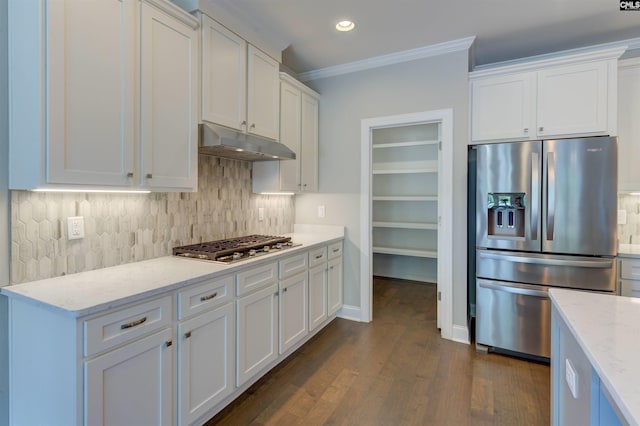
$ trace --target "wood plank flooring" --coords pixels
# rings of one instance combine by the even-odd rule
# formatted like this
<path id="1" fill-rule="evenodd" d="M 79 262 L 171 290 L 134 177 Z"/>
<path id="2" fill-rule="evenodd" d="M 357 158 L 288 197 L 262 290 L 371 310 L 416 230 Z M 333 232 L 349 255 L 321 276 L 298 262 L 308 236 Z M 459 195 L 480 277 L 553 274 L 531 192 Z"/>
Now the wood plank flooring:
<path id="1" fill-rule="evenodd" d="M 495 354 L 484 355 L 475 353 L 475 347 L 441 339 L 436 328 L 436 285 L 375 277 L 374 283 L 374 321 L 368 324 L 336 319 L 309 342 L 259 381 L 205 425 L 457 425 L 548 425 L 550 416 L 550 371 L 547 365 Z"/>

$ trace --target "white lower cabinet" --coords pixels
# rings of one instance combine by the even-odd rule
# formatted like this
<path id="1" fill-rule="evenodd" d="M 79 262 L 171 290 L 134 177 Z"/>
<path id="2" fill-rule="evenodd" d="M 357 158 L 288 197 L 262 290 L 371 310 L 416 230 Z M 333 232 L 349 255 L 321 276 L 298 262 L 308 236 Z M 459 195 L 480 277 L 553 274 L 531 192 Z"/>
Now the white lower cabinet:
<path id="1" fill-rule="evenodd" d="M 271 285 L 241 298 L 237 299 L 237 386 L 241 386 L 278 357 L 278 285 L 275 279 Z"/>
<path id="2" fill-rule="evenodd" d="M 179 389 L 179 415 L 180 425 L 191 425 L 233 392 L 235 388 L 235 318 L 234 303 L 228 303 L 222 306 L 180 323 L 178 327 L 179 355 L 179 367 L 178 371 Z"/>
<path id="3" fill-rule="evenodd" d="M 640 259 L 623 258 L 621 257 L 618 264 L 619 274 L 619 283 L 620 295 L 630 297 L 640 297 Z"/>
<path id="4" fill-rule="evenodd" d="M 173 389 L 174 385 L 173 374 L 174 348 L 172 338 L 172 329 L 166 329 L 85 362 L 84 367 L 85 384 L 84 403 L 86 425 L 169 425 L 173 424 Z"/>
<path id="5" fill-rule="evenodd" d="M 342 257 L 328 260 L 327 290 L 328 314 L 330 316 L 334 315 L 342 307 L 343 301 L 343 262 Z"/>
<path id="6" fill-rule="evenodd" d="M 309 270 L 309 330 L 311 331 L 324 322 L 328 318 L 327 303 L 327 263 L 326 262 L 314 267 Z"/>
<path id="7" fill-rule="evenodd" d="M 279 285 L 280 289 L 279 312 L 279 353 L 283 354 L 301 340 L 308 334 L 308 328 L 307 324 L 308 318 L 307 308 L 308 292 L 308 272 L 306 271 L 281 281 Z"/>

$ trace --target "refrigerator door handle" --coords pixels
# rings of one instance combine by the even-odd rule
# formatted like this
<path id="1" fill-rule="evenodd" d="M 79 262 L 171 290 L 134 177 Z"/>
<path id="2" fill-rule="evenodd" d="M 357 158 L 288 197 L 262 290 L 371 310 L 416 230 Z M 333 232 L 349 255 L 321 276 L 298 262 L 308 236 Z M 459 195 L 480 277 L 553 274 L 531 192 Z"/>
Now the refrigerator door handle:
<path id="1" fill-rule="evenodd" d="M 479 255 L 480 258 L 515 262 L 522 263 L 556 266 L 564 266 L 588 268 L 592 268 L 607 269 L 613 267 L 613 260 L 608 259 L 592 260 L 569 260 L 532 257 L 494 253 L 480 252 Z"/>
<path id="2" fill-rule="evenodd" d="M 515 294 L 547 298 L 549 297 L 547 291 L 533 289 L 528 286 L 519 285 L 515 284 L 506 285 L 480 280 L 478 282 L 479 287 L 494 290 Z"/>
<path id="3" fill-rule="evenodd" d="M 556 193 L 555 158 L 555 152 L 548 152 L 547 157 L 547 240 L 552 241 L 554 238 L 554 222 L 555 220 Z"/>
<path id="4" fill-rule="evenodd" d="M 538 220 L 540 200 L 539 199 L 540 190 L 539 186 L 540 178 L 540 170 L 539 156 L 537 152 L 533 152 L 531 155 L 532 170 L 531 168 L 531 194 L 532 192 L 531 201 L 531 218 L 530 216 L 531 224 L 531 240 L 538 240 Z"/>

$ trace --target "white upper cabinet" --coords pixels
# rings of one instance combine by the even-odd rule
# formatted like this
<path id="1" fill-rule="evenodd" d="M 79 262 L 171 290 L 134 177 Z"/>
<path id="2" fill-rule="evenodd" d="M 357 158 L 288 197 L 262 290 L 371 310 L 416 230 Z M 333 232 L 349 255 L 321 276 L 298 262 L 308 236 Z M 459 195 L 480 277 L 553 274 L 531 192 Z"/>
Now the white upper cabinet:
<path id="1" fill-rule="evenodd" d="M 248 101 L 247 114 L 248 132 L 277 140 L 279 131 L 279 66 L 278 62 L 253 46 L 248 44 L 248 66 L 247 97 Z"/>
<path id="2" fill-rule="evenodd" d="M 472 81 L 472 140 L 493 140 L 515 138 L 525 138 L 533 133 L 533 114 L 535 107 L 535 75 L 531 73 L 519 73 L 511 75 L 491 77 Z"/>
<path id="3" fill-rule="evenodd" d="M 245 40 L 207 16 L 202 14 L 202 59 L 203 63 L 202 84 L 202 119 L 242 131 L 246 130 L 246 120 L 247 112 L 246 108 L 247 66 L 247 44 Z"/>
<path id="4" fill-rule="evenodd" d="M 288 160 L 257 162 L 253 164 L 253 192 L 317 192 L 318 188 L 319 100 L 320 95 L 297 81 L 285 73 L 280 73 L 280 124 L 279 129 L 280 141 L 297 154 L 295 160 Z"/>
<path id="5" fill-rule="evenodd" d="M 198 97 L 198 35 L 195 29 L 148 5 L 143 3 L 141 11 L 141 91 L 140 126 L 141 144 L 140 165 L 142 185 L 151 189 L 176 188 L 197 189 Z"/>
<path id="6" fill-rule="evenodd" d="M 196 19 L 166 0 L 65 0 L 30 2 L 11 0 L 9 4 L 10 134 L 10 188 L 16 189 L 56 188 L 79 189 L 135 189 L 146 185 L 137 155 L 146 156 L 148 150 L 140 147 L 139 131 L 147 135 L 151 125 L 159 139 L 154 141 L 153 168 L 169 175 L 174 172 L 182 179 L 185 157 L 196 158 L 197 148 L 192 139 L 198 134 L 187 134 L 185 121 L 190 119 L 189 132 L 197 131 L 197 112 L 191 105 L 183 114 L 185 96 L 191 98 L 197 89 L 197 63 L 191 63 L 191 58 L 197 61 L 193 46 L 168 44 L 167 32 L 158 35 L 152 55 L 148 48 L 153 41 L 141 34 L 148 30 L 151 14 L 173 29 L 188 33 L 196 44 L 195 29 L 199 25 Z M 189 171 L 195 179 L 166 180 L 163 190 L 195 190 L 196 163 Z M 165 69 L 170 55 L 188 59 L 188 63 Z M 185 93 L 162 112 L 161 102 L 179 91 Z M 184 150 L 179 164 L 173 163 L 170 170 L 162 170 L 164 160 L 175 162 L 177 150 Z M 185 80 L 185 72 L 179 72 L 180 80 L 169 74 L 179 68 L 193 69 L 194 74 Z M 149 123 L 148 108 L 156 108 L 154 120 L 165 120 L 161 125 Z M 153 93 L 154 99 L 147 89 L 155 90 L 160 83 L 171 86 Z M 147 55 L 147 63 L 140 59 L 139 54 Z M 144 44 L 139 51 L 137 46 L 140 41 Z"/>
<path id="7" fill-rule="evenodd" d="M 608 93 L 609 81 L 608 77 L 609 65 L 608 61 L 599 61 L 587 63 L 547 69 L 537 72 L 537 124 L 536 133 L 540 138 L 552 135 L 609 134 Z M 615 122 L 615 114 L 610 117 Z"/>
<path id="8" fill-rule="evenodd" d="M 276 140 L 278 139 L 279 107 L 279 62 L 275 60 L 203 13 L 202 18 L 203 31 L 202 36 L 202 59 L 203 63 L 202 80 L 202 119 L 241 131 L 250 133 Z"/>
<path id="9" fill-rule="evenodd" d="M 619 65 L 618 130 L 618 191 L 623 192 L 635 192 L 640 191 L 640 167 L 637 166 L 640 154 L 640 57 L 621 61 Z"/>
<path id="10" fill-rule="evenodd" d="M 527 62 L 471 72 L 471 142 L 479 142 L 601 135 L 617 135 L 616 113 L 617 107 L 617 59 L 625 49 L 616 48 L 589 53 Z"/>

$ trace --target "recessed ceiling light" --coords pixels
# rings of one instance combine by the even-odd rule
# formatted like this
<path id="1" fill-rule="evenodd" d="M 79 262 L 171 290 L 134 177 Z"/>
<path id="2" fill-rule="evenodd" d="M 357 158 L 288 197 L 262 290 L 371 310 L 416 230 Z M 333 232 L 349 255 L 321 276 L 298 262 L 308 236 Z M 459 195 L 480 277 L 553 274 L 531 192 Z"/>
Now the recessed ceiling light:
<path id="1" fill-rule="evenodd" d="M 339 31 L 345 32 L 353 30 L 355 26 L 355 22 L 348 20 L 341 20 L 343 21 L 339 21 L 336 25 L 336 29 Z"/>

